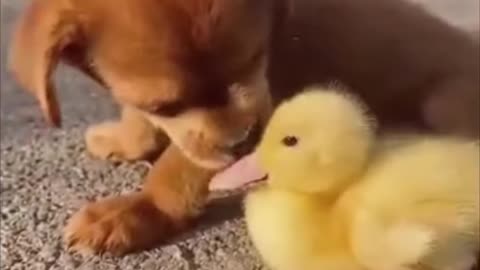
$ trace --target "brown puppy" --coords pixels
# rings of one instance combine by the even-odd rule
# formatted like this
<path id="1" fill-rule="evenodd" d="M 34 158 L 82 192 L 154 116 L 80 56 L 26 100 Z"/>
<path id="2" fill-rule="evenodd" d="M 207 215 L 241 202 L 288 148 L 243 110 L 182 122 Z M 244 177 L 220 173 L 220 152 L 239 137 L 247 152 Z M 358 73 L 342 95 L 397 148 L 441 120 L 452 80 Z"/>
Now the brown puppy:
<path id="1" fill-rule="evenodd" d="M 60 124 L 60 114 L 50 78 L 58 60 L 65 60 L 108 88 L 124 110 L 121 121 L 92 127 L 85 136 L 90 153 L 103 158 L 140 159 L 158 151 L 167 143 L 163 131 L 172 143 L 155 163 L 141 192 L 99 201 L 88 205 L 70 220 L 65 231 L 67 244 L 77 250 L 108 251 L 118 253 L 147 248 L 188 226 L 188 222 L 199 213 L 206 198 L 209 180 L 217 172 L 251 150 L 271 110 L 271 96 L 274 104 L 294 94 L 308 84 L 339 80 L 365 99 L 384 125 L 420 125 L 432 131 L 479 137 L 479 46 L 470 37 L 402 0 L 229 0 L 35 0 L 22 17 L 14 38 L 11 55 L 11 66 L 20 83 L 37 97 L 48 121 L 53 124 Z"/>

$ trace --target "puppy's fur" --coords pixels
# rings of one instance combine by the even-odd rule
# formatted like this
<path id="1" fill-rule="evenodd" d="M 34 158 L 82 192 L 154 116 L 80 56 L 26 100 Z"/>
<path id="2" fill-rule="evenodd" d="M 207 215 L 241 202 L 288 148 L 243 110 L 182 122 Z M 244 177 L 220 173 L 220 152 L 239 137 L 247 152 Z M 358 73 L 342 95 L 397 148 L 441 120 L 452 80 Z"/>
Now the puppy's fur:
<path id="1" fill-rule="evenodd" d="M 274 105 L 310 84 L 338 80 L 359 94 L 377 115 L 383 127 L 405 125 L 421 127 L 430 131 L 478 137 L 480 120 L 479 75 L 479 45 L 473 39 L 420 9 L 402 0 L 173 0 L 34 0 L 20 20 L 13 39 L 10 63 L 13 71 L 21 85 L 36 96 L 47 120 L 54 125 L 60 125 L 60 112 L 50 78 L 59 60 L 66 61 L 109 89 L 114 99 L 125 109 L 120 121 L 92 127 L 85 136 L 90 153 L 102 158 L 139 159 L 159 151 L 172 141 L 148 175 L 143 190 L 138 193 L 99 201 L 86 206 L 72 218 L 66 228 L 66 240 L 71 247 L 78 250 L 108 251 L 121 253 L 149 247 L 187 226 L 190 219 L 196 216 L 206 197 L 208 182 L 212 175 L 252 149 Z"/>

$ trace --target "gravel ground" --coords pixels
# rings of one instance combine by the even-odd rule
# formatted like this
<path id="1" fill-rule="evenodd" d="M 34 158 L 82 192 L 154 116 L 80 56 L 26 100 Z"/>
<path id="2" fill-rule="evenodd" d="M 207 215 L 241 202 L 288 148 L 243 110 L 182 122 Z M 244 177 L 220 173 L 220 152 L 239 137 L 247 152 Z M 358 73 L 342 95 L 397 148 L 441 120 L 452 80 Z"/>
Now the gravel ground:
<path id="1" fill-rule="evenodd" d="M 5 70 L 6 48 L 13 20 L 27 1 L 23 0 L 1 0 L 1 61 L 0 65 L 1 85 L 0 111 L 1 115 L 1 155 L 0 168 L 1 194 L 0 198 L 1 206 L 0 253 L 2 270 L 13 270 L 30 269 L 35 270 L 54 269 L 58 270 L 81 269 L 91 270 L 138 269 L 150 270 L 205 269 L 250 270 L 263 269 L 246 235 L 244 223 L 241 217 L 240 199 L 235 196 L 214 205 L 197 229 L 170 244 L 154 250 L 120 258 L 102 257 L 81 257 L 66 253 L 61 241 L 62 228 L 68 216 L 86 201 L 115 193 L 129 192 L 137 187 L 146 171 L 146 165 L 141 163 L 116 165 L 91 159 L 85 152 L 82 134 L 87 125 L 116 115 L 116 109 L 109 99 L 107 93 L 78 73 L 62 66 L 56 76 L 64 114 L 64 129 L 46 129 L 34 101 L 15 85 Z M 462 28 L 474 29 L 478 27 L 479 0 L 411 0 L 426 4 L 436 13 Z"/>

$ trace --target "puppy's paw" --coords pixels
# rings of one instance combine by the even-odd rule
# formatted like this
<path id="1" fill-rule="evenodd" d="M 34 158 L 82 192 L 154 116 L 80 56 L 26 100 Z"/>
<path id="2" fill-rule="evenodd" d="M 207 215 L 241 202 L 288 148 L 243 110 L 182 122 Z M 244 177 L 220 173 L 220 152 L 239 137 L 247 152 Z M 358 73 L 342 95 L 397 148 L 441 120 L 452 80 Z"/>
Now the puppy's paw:
<path id="1" fill-rule="evenodd" d="M 159 140 L 158 132 L 152 127 L 145 124 L 138 123 L 130 126 L 122 122 L 107 122 L 90 127 L 86 132 L 85 137 L 87 149 L 94 157 L 117 162 L 122 161 L 129 161 L 147 159 L 159 152 L 169 143 L 165 140 Z"/>
<path id="2" fill-rule="evenodd" d="M 134 251 L 148 249 L 159 243 L 172 233 L 175 228 L 174 223 L 165 215 L 161 212 L 141 193 L 126 195 L 105 199 L 88 205 L 76 213 L 68 222 L 64 232 L 64 239 L 67 246 L 70 251 L 78 252 L 84 254 L 110 253 L 116 255 L 120 255 Z"/>
<path id="3" fill-rule="evenodd" d="M 89 127 L 86 132 L 85 137 L 86 147 L 90 154 L 97 158 L 108 160 L 118 161 L 121 160 L 124 155 L 118 135 L 119 127 L 119 123 L 115 122 L 107 122 L 100 124 Z"/>

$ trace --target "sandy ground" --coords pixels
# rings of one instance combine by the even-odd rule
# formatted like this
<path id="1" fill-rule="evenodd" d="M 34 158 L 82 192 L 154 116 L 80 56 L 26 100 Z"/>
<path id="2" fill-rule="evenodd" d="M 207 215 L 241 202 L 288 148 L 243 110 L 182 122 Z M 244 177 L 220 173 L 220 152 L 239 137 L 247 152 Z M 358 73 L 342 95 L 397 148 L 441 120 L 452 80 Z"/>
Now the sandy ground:
<path id="1" fill-rule="evenodd" d="M 74 256 L 66 253 L 61 241 L 61 232 L 66 219 L 85 201 L 116 193 L 126 192 L 137 187 L 147 168 L 143 163 L 114 165 L 89 158 L 85 151 L 81 135 L 86 125 L 116 116 L 116 110 L 105 92 L 76 72 L 63 67 L 56 75 L 64 113 L 64 129 L 54 130 L 46 128 L 32 99 L 15 85 L 5 69 L 6 53 L 12 22 L 27 1 L 21 0 L 1 0 L 1 148 L 1 198 L 1 249 L 1 269 L 64 270 L 74 269 L 111 270 L 118 269 L 171 270 L 175 269 L 204 270 L 226 269 L 231 270 L 247 270 L 264 269 L 247 238 L 238 199 L 227 200 L 213 207 L 197 229 L 168 245 L 150 251 L 118 258 L 92 256 L 88 257 Z M 463 28 L 474 29 L 478 27 L 479 9 L 479 0 L 411 0 L 426 4 L 432 11 L 453 24 Z"/>

